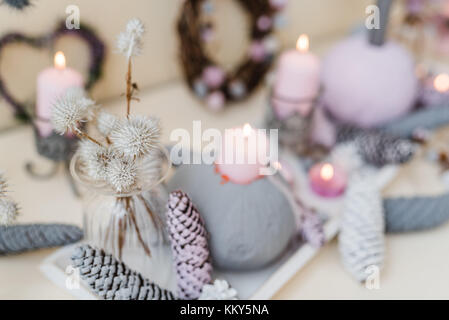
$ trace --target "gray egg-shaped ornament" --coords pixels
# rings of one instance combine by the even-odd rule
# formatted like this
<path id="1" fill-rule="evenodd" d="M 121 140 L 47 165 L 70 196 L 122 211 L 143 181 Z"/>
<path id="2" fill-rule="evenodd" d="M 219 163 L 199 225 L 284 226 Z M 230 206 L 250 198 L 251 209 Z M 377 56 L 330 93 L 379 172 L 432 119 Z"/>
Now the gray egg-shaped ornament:
<path id="1" fill-rule="evenodd" d="M 262 178 L 245 185 L 240 185 L 229 182 L 223 184 L 220 174 L 216 173 L 213 165 L 195 164 L 197 165 L 183 165 L 179 167 L 172 178 L 167 184 L 168 190 L 171 191 L 179 189 L 187 193 L 199 211 L 203 218 L 210 236 L 209 245 L 214 266 L 226 270 L 247 270 L 261 268 L 272 262 L 285 251 L 295 231 L 295 220 L 293 211 L 286 196 L 267 178 Z"/>

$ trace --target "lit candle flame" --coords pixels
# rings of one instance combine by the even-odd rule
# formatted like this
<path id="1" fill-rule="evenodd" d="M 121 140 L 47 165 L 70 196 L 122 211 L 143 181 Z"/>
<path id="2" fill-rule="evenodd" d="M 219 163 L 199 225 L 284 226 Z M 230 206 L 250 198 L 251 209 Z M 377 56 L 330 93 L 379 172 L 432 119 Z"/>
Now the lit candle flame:
<path id="1" fill-rule="evenodd" d="M 323 165 L 320 171 L 320 175 L 322 179 L 328 181 L 332 179 L 334 175 L 334 169 L 332 165 L 327 163 Z"/>
<path id="2" fill-rule="evenodd" d="M 437 91 L 442 93 L 448 91 L 449 89 L 449 75 L 445 73 L 441 74 L 440 74 L 434 78 L 434 86 Z"/>
<path id="3" fill-rule="evenodd" d="M 55 54 L 54 59 L 54 64 L 56 68 L 61 70 L 65 68 L 66 66 L 66 61 L 64 53 L 60 51 L 59 51 Z"/>
<path id="4" fill-rule="evenodd" d="M 245 137 L 249 137 L 251 135 L 252 129 L 252 128 L 250 124 L 246 123 L 243 127 L 243 134 Z"/>
<path id="5" fill-rule="evenodd" d="M 300 35 L 297 41 L 296 46 L 296 47 L 298 51 L 303 53 L 308 51 L 309 47 L 309 39 L 307 35 L 303 34 L 301 35 Z"/>

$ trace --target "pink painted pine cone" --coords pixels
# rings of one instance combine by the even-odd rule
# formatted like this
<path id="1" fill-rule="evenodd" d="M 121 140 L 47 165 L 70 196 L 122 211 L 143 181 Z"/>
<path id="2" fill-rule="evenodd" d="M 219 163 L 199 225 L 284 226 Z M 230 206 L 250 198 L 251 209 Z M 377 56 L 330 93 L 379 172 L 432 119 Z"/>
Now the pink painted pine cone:
<path id="1" fill-rule="evenodd" d="M 169 197 L 168 204 L 167 223 L 173 254 L 173 258 L 176 268 L 178 291 L 178 296 L 180 299 L 189 300 L 197 299 L 200 295 L 203 286 L 211 282 L 212 264 L 211 266 L 208 242 L 208 234 L 205 228 L 205 225 L 199 213 L 187 195 L 181 191 L 173 191 Z"/>

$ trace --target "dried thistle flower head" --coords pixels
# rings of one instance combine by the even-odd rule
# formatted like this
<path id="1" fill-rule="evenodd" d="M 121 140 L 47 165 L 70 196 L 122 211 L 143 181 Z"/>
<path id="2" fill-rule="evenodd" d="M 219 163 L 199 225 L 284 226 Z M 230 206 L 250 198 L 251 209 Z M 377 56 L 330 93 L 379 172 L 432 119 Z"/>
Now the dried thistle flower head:
<path id="1" fill-rule="evenodd" d="M 142 51 L 142 40 L 145 29 L 143 23 L 138 19 L 134 18 L 128 22 L 126 27 L 126 31 L 119 34 L 117 42 L 117 47 L 119 51 L 127 57 L 129 60 L 131 57 L 140 55 Z"/>
<path id="2" fill-rule="evenodd" d="M 119 120 L 116 116 L 104 111 L 100 111 L 100 112 L 97 117 L 97 128 L 100 133 L 105 137 L 108 137 L 113 129 L 115 128 Z"/>
<path id="3" fill-rule="evenodd" d="M 79 151 L 80 157 L 87 174 L 95 180 L 106 180 L 108 175 L 108 167 L 110 163 L 116 156 L 115 152 L 111 147 L 107 147 L 99 145 L 89 140 L 81 140 L 79 144 Z"/>
<path id="4" fill-rule="evenodd" d="M 153 149 L 157 148 L 160 136 L 160 129 L 159 120 L 155 118 L 141 115 L 131 115 L 130 117 L 120 121 L 110 135 L 110 139 L 112 142 L 115 149 L 126 157 L 135 158 L 143 156 L 149 153 Z"/>
<path id="5" fill-rule="evenodd" d="M 0 225 L 9 225 L 13 222 L 14 222 L 18 215 L 19 211 L 18 206 L 15 202 L 8 198 L 0 198 Z"/>
<path id="6" fill-rule="evenodd" d="M 86 121 L 92 114 L 91 107 L 93 107 L 95 103 L 86 97 L 84 90 L 77 88 L 72 88 L 67 90 L 65 94 L 57 100 L 52 110 L 51 118 L 51 122 L 55 131 L 61 134 L 65 134 L 69 130 L 76 130 L 80 122 Z"/>
<path id="7" fill-rule="evenodd" d="M 137 185 L 138 173 L 138 167 L 135 160 L 116 157 L 118 158 L 113 159 L 108 166 L 107 175 L 108 181 L 115 190 L 120 193 L 125 193 L 131 191 L 133 187 Z"/>

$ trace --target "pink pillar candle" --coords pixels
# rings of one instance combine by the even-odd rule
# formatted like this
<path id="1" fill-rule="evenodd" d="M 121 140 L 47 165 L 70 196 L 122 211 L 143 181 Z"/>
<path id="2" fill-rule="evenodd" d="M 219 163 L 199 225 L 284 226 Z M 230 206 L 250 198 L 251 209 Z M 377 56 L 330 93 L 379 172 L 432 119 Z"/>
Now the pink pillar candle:
<path id="1" fill-rule="evenodd" d="M 309 179 L 310 185 L 313 191 L 317 194 L 323 197 L 337 197 L 344 193 L 347 183 L 347 176 L 345 172 L 340 168 L 331 164 L 327 163 L 320 163 L 312 167 L 309 172 Z"/>
<path id="2" fill-rule="evenodd" d="M 303 115 L 307 115 L 311 110 L 312 104 L 312 100 L 315 99 L 319 92 L 320 82 L 320 62 L 318 57 L 308 51 L 309 45 L 309 41 L 307 35 L 301 35 L 297 42 L 297 50 L 290 50 L 282 54 L 279 61 L 273 92 L 273 104 L 274 110 L 279 119 L 285 119 L 293 113 L 298 112 Z"/>
<path id="3" fill-rule="evenodd" d="M 256 180 L 261 177 L 261 169 L 267 166 L 269 158 L 267 154 L 269 147 L 268 139 L 263 132 L 252 129 L 250 125 L 247 124 L 242 128 L 227 129 L 222 142 L 221 150 L 218 151 L 218 156 L 216 162 L 216 169 L 225 181 L 230 181 L 237 184 L 248 184 Z"/>
<path id="4" fill-rule="evenodd" d="M 55 66 L 50 68 L 45 69 L 39 73 L 37 80 L 37 92 L 36 111 L 37 121 L 36 123 L 40 136 L 47 137 L 51 135 L 53 130 L 51 123 L 49 122 L 51 115 L 53 105 L 60 96 L 64 94 L 67 89 L 75 87 L 83 87 L 84 83 L 82 75 L 77 71 L 66 67 L 65 58 L 63 52 L 57 52 L 54 61 Z"/>

